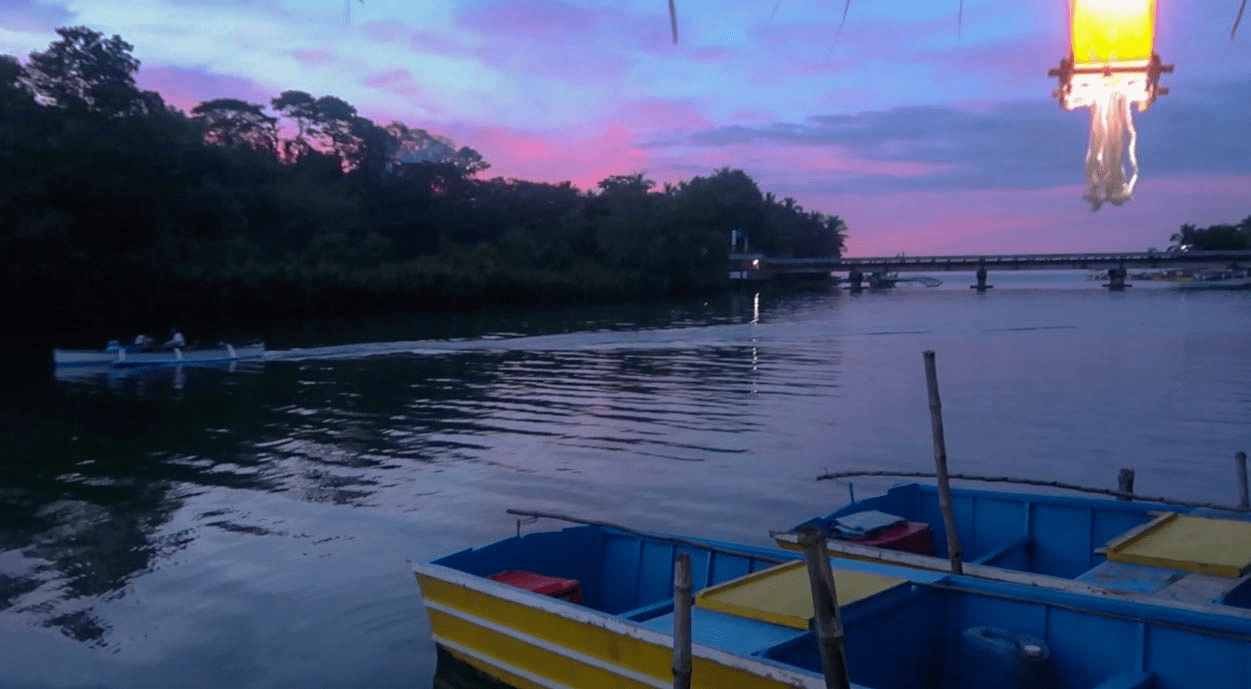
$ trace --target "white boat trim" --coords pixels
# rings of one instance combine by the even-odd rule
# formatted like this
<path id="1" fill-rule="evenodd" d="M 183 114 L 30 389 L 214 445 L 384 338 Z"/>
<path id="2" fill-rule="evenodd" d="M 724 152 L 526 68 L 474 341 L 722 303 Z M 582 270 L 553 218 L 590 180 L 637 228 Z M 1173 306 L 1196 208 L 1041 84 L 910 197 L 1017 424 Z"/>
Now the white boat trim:
<path id="1" fill-rule="evenodd" d="M 648 629 L 630 621 L 566 601 L 549 597 L 444 566 L 415 561 L 411 566 L 415 573 L 486 595 L 600 628 L 617 635 L 668 648 L 673 646 L 672 636 Z M 800 689 L 825 689 L 824 679 L 817 673 L 806 673 L 766 658 L 738 655 L 702 644 L 692 643 L 692 656 L 750 673 Z"/>

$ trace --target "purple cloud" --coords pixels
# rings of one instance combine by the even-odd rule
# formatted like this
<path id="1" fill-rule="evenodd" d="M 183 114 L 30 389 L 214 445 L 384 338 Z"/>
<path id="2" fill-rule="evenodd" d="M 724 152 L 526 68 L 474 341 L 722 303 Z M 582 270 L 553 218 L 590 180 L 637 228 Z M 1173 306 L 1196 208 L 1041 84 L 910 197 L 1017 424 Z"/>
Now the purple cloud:
<path id="1" fill-rule="evenodd" d="M 167 103 L 187 111 L 201 102 L 217 98 L 237 98 L 250 102 L 267 105 L 270 99 L 280 92 L 281 88 L 260 84 L 238 77 L 213 73 L 199 69 L 168 66 L 143 66 L 135 78 L 140 88 L 159 92 Z"/>
<path id="2" fill-rule="evenodd" d="M 402 68 L 396 68 L 368 74 L 362 80 L 362 84 L 399 96 L 411 102 L 420 102 L 426 110 L 440 111 L 441 109 L 427 91 L 418 84 L 409 70 Z"/>
<path id="3" fill-rule="evenodd" d="M 1070 184 L 1083 180 L 1083 160 L 1088 139 L 1090 113 L 1085 109 L 1064 112 L 1056 103 L 1038 100 L 995 104 L 978 111 L 945 106 L 910 106 L 859 114 L 811 116 L 801 123 L 738 124 L 715 127 L 694 133 L 680 143 L 714 148 L 747 143 L 767 144 L 782 148 L 801 146 L 835 149 L 865 160 L 936 165 L 935 175 L 897 177 L 879 174 L 820 177 L 789 187 L 793 191 L 840 191 L 947 189 L 1034 189 Z M 1242 135 L 1245 125 L 1241 105 L 1251 99 L 1251 80 L 1231 87 L 1193 85 L 1185 92 L 1175 92 L 1159 100 L 1145 113 L 1134 113 L 1138 134 L 1138 156 L 1144 175 L 1211 174 L 1251 174 L 1251 141 Z"/>

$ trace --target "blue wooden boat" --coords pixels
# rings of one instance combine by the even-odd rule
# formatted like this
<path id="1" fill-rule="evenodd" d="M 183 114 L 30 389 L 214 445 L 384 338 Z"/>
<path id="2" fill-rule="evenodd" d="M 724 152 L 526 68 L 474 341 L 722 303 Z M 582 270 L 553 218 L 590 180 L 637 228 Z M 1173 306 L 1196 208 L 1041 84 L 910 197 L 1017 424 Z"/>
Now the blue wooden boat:
<path id="1" fill-rule="evenodd" d="M 1243 513 L 1159 503 L 970 489 L 952 487 L 951 494 L 965 574 L 1007 582 L 1137 600 L 1153 596 L 1172 606 L 1214 611 L 1251 618 L 1251 520 Z M 884 494 L 857 501 L 827 515 L 810 519 L 795 526 L 815 525 L 827 532 L 829 549 L 834 555 L 939 571 L 950 570 L 945 530 L 936 486 L 910 483 L 893 487 Z M 782 548 L 798 549 L 795 530 L 772 534 Z"/>
<path id="2" fill-rule="evenodd" d="M 692 687 L 712 689 L 824 688 L 806 570 L 800 552 L 630 531 L 601 525 L 582 525 L 561 530 L 527 534 L 413 564 L 437 645 L 453 656 L 504 683 L 523 689 L 664 689 L 673 685 L 673 579 L 675 556 L 689 554 L 695 597 L 691 613 Z M 878 563 L 832 558 L 851 682 L 860 689 L 1251 689 L 1251 620 Z"/>

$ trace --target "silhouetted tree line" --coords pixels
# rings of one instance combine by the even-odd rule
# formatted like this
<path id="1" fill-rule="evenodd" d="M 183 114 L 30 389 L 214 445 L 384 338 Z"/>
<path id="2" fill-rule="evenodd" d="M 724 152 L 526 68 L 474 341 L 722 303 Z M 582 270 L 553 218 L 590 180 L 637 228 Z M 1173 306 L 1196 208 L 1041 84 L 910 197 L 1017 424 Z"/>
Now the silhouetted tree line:
<path id="1" fill-rule="evenodd" d="M 264 105 L 226 97 L 203 102 L 185 113 L 135 85 L 139 63 L 126 41 L 82 27 L 56 29 L 61 38 L 23 64 L 14 56 L 0 55 L 0 291 L 5 324 L 23 329 L 109 323 L 457 307 L 489 303 L 532 303 L 684 294 L 725 285 L 730 229 L 744 230 L 752 250 L 779 256 L 838 256 L 847 230 L 842 220 L 763 193 L 744 171 L 727 169 L 661 188 L 641 174 L 611 176 L 586 192 L 567 182 L 555 184 L 476 176 L 490 167 L 475 150 L 403 123 L 376 124 L 340 98 L 286 90 Z"/>
<path id="2" fill-rule="evenodd" d="M 1178 231 L 1170 237 L 1170 249 L 1179 249 L 1187 246 L 1196 250 L 1251 250 L 1251 216 L 1247 216 L 1238 225 L 1219 224 L 1201 228 L 1189 223 L 1183 224 Z"/>

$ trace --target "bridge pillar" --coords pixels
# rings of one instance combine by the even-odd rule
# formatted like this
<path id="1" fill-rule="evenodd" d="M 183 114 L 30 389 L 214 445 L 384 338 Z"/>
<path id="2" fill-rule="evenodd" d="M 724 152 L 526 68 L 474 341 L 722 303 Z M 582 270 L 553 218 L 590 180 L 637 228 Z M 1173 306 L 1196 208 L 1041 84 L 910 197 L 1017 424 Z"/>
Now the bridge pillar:
<path id="1" fill-rule="evenodd" d="M 975 289 L 980 293 L 984 292 L 988 289 L 994 286 L 987 284 L 987 272 L 983 262 L 979 267 L 976 273 L 976 277 L 977 281 L 975 285 L 970 286 L 970 288 Z"/>
<path id="2" fill-rule="evenodd" d="M 1122 291 L 1128 286 L 1126 281 L 1127 275 L 1127 270 L 1122 264 L 1121 266 L 1108 268 L 1109 282 L 1104 285 L 1112 291 Z"/>
<path id="3" fill-rule="evenodd" d="M 859 292 L 863 290 L 862 284 L 864 277 L 861 271 L 854 269 L 849 272 L 848 279 L 851 291 L 855 292 Z"/>

